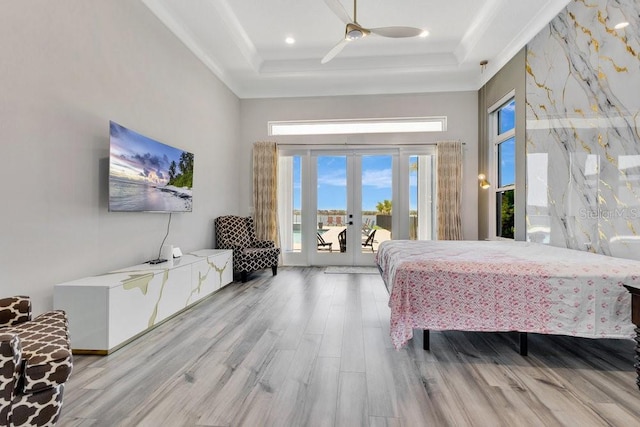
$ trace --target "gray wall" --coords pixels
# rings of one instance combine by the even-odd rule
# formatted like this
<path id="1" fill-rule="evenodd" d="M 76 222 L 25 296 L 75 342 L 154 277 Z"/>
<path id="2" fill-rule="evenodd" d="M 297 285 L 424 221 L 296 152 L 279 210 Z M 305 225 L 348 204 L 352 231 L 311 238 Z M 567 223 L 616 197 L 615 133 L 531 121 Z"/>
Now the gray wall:
<path id="1" fill-rule="evenodd" d="M 308 144 L 336 143 L 369 144 L 383 144 L 429 142 L 458 139 L 465 143 L 463 173 L 464 177 L 463 200 L 463 238 L 473 240 L 477 238 L 477 199 L 478 191 L 477 178 L 478 152 L 477 139 L 478 107 L 477 92 L 450 92 L 444 93 L 326 97 L 263 99 L 241 99 L 241 157 L 248 160 L 241 163 L 241 176 L 251 176 L 251 149 L 255 141 L 268 140 L 291 143 Z M 267 122 L 277 120 L 297 120 L 336 119 L 380 117 L 401 117 L 404 116 L 448 116 L 448 131 L 443 133 L 423 134 L 401 134 L 297 137 L 267 137 Z M 248 179 L 241 182 L 241 204 L 245 213 L 249 213 L 252 203 L 252 181 Z"/>
<path id="2" fill-rule="evenodd" d="M 2 203 L 0 214 L 0 296 L 23 294 L 33 297 L 35 313 L 51 308 L 54 284 L 137 264 L 156 256 L 167 226 L 168 214 L 112 213 L 107 212 L 108 124 L 110 119 L 150 137 L 195 153 L 194 206 L 192 213 L 174 215 L 167 242 L 182 248 L 184 252 L 213 246 L 213 217 L 226 213 L 237 213 L 240 209 L 240 176 L 237 164 L 247 150 L 239 150 L 239 100 L 169 32 L 141 2 L 126 0 L 84 0 L 46 1 L 22 0 L 0 2 L 0 124 Z"/>
<path id="3" fill-rule="evenodd" d="M 479 102 L 478 114 L 479 130 L 479 161 L 478 168 L 480 172 L 489 175 L 492 167 L 490 156 L 492 148 L 488 135 L 488 109 L 511 91 L 515 89 L 516 115 L 516 171 L 515 194 L 515 240 L 525 240 L 526 236 L 525 212 L 526 198 L 526 155 L 525 151 L 526 141 L 526 117 L 525 110 L 526 100 L 525 49 L 523 49 L 513 58 L 493 77 L 480 89 L 478 98 Z M 489 218 L 489 195 L 493 187 L 486 190 L 480 190 L 478 197 L 478 239 L 489 239 L 489 221 L 495 221 L 495 218 Z"/>

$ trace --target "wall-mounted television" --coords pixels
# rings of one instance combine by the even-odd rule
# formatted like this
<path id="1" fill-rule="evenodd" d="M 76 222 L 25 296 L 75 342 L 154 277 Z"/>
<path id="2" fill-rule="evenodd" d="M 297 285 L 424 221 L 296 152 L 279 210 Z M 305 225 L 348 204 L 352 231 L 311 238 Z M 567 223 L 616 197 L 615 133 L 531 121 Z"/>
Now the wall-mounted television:
<path id="1" fill-rule="evenodd" d="M 159 142 L 144 136 L 110 120 L 109 204 L 109 211 L 120 212 L 192 212 L 192 198 L 194 154 Z"/>

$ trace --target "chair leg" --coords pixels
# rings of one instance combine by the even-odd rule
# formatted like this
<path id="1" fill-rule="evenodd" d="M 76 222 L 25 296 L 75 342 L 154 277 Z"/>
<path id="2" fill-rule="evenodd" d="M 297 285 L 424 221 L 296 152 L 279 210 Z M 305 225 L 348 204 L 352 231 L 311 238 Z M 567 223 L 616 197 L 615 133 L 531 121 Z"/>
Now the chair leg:
<path id="1" fill-rule="evenodd" d="M 273 265 L 272 267 L 272 271 L 274 276 L 277 275 L 277 265 Z"/>
<path id="2" fill-rule="evenodd" d="M 241 274 L 241 281 L 242 283 L 246 283 L 248 274 L 246 271 L 242 271 Z"/>

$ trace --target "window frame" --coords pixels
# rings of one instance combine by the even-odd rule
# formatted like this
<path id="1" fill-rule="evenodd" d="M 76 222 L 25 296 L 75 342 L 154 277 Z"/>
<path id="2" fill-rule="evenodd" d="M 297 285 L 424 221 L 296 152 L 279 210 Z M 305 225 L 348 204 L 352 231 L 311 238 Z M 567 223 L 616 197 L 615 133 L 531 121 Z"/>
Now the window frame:
<path id="1" fill-rule="evenodd" d="M 513 139 L 515 147 L 517 146 L 516 131 L 515 112 L 518 107 L 515 103 L 515 90 L 512 90 L 495 103 L 488 109 L 489 123 L 489 142 L 491 147 L 490 162 L 491 168 L 490 181 L 493 185 L 490 194 L 490 199 L 489 216 L 490 220 L 489 229 L 489 238 L 493 240 L 515 240 L 515 218 L 514 221 L 514 238 L 498 236 L 498 229 L 497 225 L 500 218 L 497 206 L 498 194 L 506 191 L 513 190 L 514 194 L 514 208 L 515 206 L 516 180 L 517 172 L 515 161 L 515 151 L 514 154 L 514 183 L 504 186 L 500 186 L 500 161 L 499 152 L 500 144 Z M 514 102 L 514 127 L 500 134 L 499 117 L 499 112 L 511 102 Z"/>

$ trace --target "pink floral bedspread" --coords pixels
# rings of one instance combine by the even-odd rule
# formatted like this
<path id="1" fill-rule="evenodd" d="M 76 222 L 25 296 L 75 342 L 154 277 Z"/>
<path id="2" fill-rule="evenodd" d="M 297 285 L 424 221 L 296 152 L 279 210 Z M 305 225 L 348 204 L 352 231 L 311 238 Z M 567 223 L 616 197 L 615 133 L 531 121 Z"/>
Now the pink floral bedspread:
<path id="1" fill-rule="evenodd" d="M 396 240 L 381 243 L 376 259 L 384 281 L 390 293 L 391 323 L 391 338 L 395 348 L 400 348 L 412 338 L 414 329 L 482 331 L 510 331 L 570 335 L 593 338 L 633 338 L 635 334 L 631 318 L 631 297 L 622 284 L 640 287 L 640 262 L 556 247 L 525 242 L 485 241 L 412 241 Z"/>

